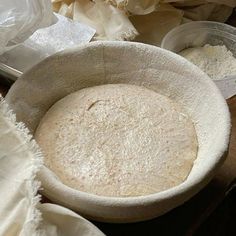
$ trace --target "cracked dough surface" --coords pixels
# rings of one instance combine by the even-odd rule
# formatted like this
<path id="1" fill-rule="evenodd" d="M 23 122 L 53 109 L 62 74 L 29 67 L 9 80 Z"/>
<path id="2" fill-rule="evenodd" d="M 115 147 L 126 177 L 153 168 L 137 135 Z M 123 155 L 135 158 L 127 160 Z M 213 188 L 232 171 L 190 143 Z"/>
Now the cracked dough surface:
<path id="1" fill-rule="evenodd" d="M 75 189 L 98 195 L 107 196 L 124 197 L 146 195 L 162 191 L 180 184 L 187 178 L 197 154 L 198 145 L 194 126 L 190 119 L 180 106 L 168 98 L 153 91 L 140 86 L 121 84 L 110 84 L 82 89 L 65 97 L 54 104 L 48 111 L 41 121 L 35 133 L 35 138 L 41 147 L 45 157 L 45 165 L 55 173 L 63 183 Z"/>

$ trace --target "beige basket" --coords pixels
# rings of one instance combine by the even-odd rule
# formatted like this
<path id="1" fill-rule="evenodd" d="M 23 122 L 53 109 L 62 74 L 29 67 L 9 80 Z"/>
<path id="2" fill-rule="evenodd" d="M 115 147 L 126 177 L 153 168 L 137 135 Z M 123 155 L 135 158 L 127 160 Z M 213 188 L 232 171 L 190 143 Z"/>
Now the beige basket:
<path id="1" fill-rule="evenodd" d="M 111 83 L 124 83 L 144 86 L 169 97 L 182 105 L 188 113 L 194 122 L 198 138 L 199 146 L 198 155 L 191 172 L 186 181 L 180 185 L 162 192 L 145 196 L 125 198 L 103 197 L 78 191 L 62 184 L 55 174 L 45 167 L 40 173 L 43 189 L 43 194 L 53 201 L 77 211 L 91 219 L 110 222 L 134 222 L 153 218 L 161 215 L 188 200 L 208 183 L 224 160 L 229 141 L 230 127 L 230 117 L 227 105 L 219 91 L 209 77 L 198 68 L 183 58 L 173 53 L 160 48 L 143 44 L 126 42 L 95 42 L 80 46 L 76 48 L 61 52 L 46 59 L 27 72 L 17 80 L 10 90 L 6 98 L 8 102 L 17 115 L 18 120 L 25 122 L 29 129 L 34 132 L 40 120 L 48 109 L 58 100 L 75 91 L 85 87 Z"/>

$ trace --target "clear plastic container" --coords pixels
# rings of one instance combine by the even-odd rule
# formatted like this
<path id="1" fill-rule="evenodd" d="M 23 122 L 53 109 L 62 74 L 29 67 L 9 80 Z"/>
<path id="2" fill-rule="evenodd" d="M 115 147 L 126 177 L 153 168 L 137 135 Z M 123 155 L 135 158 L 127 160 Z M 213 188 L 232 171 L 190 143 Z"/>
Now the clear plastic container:
<path id="1" fill-rule="evenodd" d="M 197 47 L 202 46 L 206 44 L 209 44 L 213 46 L 218 45 L 225 45 L 233 54 L 236 59 L 236 28 L 226 24 L 210 21 L 196 21 L 194 22 L 190 22 L 176 27 L 169 32 L 163 39 L 161 45 L 162 48 L 169 50 L 173 52 L 178 53 L 183 50 L 192 47 Z M 236 94 L 236 75 L 224 76 L 228 78 L 223 78 L 220 80 L 213 80 L 222 92 L 225 98 L 228 98 L 235 94 Z M 228 86 L 232 86 L 228 95 L 227 93 L 227 86 L 224 85 L 224 80 Z M 224 87 L 224 91 L 222 91 L 222 86 Z M 232 88 L 234 92 L 232 92 Z"/>
<path id="2" fill-rule="evenodd" d="M 163 38 L 162 42 L 161 47 L 177 53 L 187 48 L 192 47 L 202 46 L 206 44 L 209 44 L 213 46 L 218 45 L 225 45 L 233 54 L 236 58 L 236 28 L 225 24 L 216 22 L 208 21 L 195 21 L 178 26 L 173 29 Z"/>

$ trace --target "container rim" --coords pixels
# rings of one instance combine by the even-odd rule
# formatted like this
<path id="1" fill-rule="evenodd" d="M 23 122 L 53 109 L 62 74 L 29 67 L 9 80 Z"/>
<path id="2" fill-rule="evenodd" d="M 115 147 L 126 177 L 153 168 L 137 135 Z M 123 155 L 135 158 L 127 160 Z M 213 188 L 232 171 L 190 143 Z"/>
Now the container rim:
<path id="1" fill-rule="evenodd" d="M 166 34 L 161 43 L 161 48 L 167 49 L 166 46 L 166 42 L 171 38 L 173 38 L 178 32 L 178 34 L 185 31 L 190 31 L 189 29 L 193 30 L 194 28 L 194 31 L 202 29 L 209 29 L 216 30 L 220 32 L 223 32 L 225 35 L 225 39 L 227 34 L 236 44 L 236 27 L 223 23 L 212 21 L 192 21 L 194 22 L 189 22 L 175 27 Z M 198 26 L 200 27 L 196 29 L 196 28 L 194 27 Z"/>

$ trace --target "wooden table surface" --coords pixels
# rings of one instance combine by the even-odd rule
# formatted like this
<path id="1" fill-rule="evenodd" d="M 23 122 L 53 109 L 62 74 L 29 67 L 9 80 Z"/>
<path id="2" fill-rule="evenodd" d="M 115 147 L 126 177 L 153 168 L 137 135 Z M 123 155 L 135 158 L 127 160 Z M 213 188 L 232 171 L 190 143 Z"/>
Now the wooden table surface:
<path id="1" fill-rule="evenodd" d="M 230 202 L 234 203 L 233 207 L 227 203 L 228 211 L 223 210 L 222 206 L 219 210 L 217 208 L 223 204 L 226 198 L 226 194 L 231 184 L 236 178 L 236 96 L 227 101 L 230 109 L 232 121 L 232 131 L 228 157 L 227 159 L 214 178 L 204 189 L 183 205 L 160 217 L 153 220 L 139 223 L 129 224 L 110 224 L 94 222 L 107 236 L 133 236 L 131 235 L 140 236 L 138 235 L 153 236 L 157 235 L 160 236 L 197 235 L 201 236 L 208 235 L 226 235 L 230 236 L 236 235 L 236 227 L 231 214 L 233 214 L 236 220 L 236 195 L 234 192 L 230 198 Z M 8 85 L 4 85 L 0 77 L 0 94 L 1 92 L 4 96 L 10 87 Z"/>

